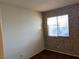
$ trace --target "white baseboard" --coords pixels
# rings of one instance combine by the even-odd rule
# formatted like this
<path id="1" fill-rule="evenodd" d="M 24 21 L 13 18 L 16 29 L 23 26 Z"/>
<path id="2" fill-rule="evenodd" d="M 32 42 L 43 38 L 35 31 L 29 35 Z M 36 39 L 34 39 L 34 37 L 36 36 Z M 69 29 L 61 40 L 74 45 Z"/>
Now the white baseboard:
<path id="1" fill-rule="evenodd" d="M 48 49 L 44 49 L 47 50 L 59 53 L 72 56 L 77 57 L 79 57 L 79 55 L 75 55 L 74 53 L 74 55 L 69 53 L 62 52 L 54 50 Z"/>

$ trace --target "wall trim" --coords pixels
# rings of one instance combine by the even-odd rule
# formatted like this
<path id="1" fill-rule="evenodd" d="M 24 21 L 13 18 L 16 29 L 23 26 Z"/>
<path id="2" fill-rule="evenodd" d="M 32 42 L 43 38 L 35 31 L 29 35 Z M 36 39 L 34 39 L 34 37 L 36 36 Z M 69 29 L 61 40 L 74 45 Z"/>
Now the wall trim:
<path id="1" fill-rule="evenodd" d="M 79 55 L 72 54 L 64 52 L 53 50 L 49 49 L 45 49 L 45 50 L 49 50 L 50 51 L 59 53 L 71 56 L 78 57 L 79 57 Z"/>

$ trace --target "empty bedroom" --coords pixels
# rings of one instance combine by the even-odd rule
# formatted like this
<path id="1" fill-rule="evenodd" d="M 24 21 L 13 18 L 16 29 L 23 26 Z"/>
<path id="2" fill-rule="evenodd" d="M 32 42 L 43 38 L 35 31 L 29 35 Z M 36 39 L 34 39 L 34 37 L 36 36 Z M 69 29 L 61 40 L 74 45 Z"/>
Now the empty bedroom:
<path id="1" fill-rule="evenodd" d="M 79 0 L 0 0 L 0 59 L 79 59 Z"/>

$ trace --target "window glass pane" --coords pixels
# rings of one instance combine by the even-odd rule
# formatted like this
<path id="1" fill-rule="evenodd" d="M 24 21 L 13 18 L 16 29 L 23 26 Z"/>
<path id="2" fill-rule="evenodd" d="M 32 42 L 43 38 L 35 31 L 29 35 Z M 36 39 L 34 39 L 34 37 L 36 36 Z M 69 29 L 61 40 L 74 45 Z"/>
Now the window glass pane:
<path id="1" fill-rule="evenodd" d="M 48 29 L 48 36 L 57 36 L 57 26 L 49 26 Z"/>
<path id="2" fill-rule="evenodd" d="M 58 26 L 62 27 L 67 26 L 68 28 L 68 15 L 61 15 L 63 16 L 58 16 Z"/>
<path id="3" fill-rule="evenodd" d="M 68 15 L 61 15 L 63 16 L 58 16 L 58 36 L 69 36 L 69 32 L 68 21 Z"/>
<path id="4" fill-rule="evenodd" d="M 48 36 L 57 36 L 57 17 L 51 17 L 47 19 L 48 31 Z"/>
<path id="5" fill-rule="evenodd" d="M 57 24 L 57 17 L 51 17 L 47 19 L 47 24 L 50 25 L 56 26 Z"/>

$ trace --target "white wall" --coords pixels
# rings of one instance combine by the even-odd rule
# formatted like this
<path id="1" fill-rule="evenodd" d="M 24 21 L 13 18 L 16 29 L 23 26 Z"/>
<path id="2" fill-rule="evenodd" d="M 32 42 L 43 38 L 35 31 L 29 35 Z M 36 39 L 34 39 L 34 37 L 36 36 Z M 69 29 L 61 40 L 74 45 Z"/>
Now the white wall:
<path id="1" fill-rule="evenodd" d="M 29 59 L 29 57 L 30 57 L 38 53 L 44 49 L 43 37 L 42 32 L 42 28 L 41 26 L 42 22 L 40 13 L 33 11 L 32 11 L 28 9 L 24 9 L 11 6 L 1 5 L 0 4 L 0 8 L 2 9 L 2 20 L 3 32 L 3 36 L 4 50 L 4 58 L 7 59 Z"/>

